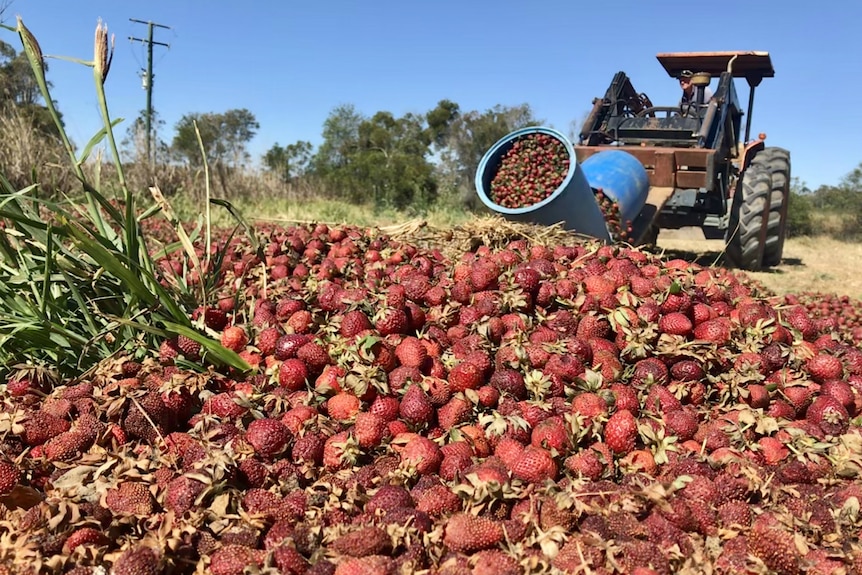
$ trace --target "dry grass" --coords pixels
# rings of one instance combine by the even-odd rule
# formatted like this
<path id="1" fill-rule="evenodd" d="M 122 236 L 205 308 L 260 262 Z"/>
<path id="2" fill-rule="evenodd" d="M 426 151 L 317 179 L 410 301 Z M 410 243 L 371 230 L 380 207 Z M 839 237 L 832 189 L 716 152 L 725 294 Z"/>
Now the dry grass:
<path id="1" fill-rule="evenodd" d="M 810 292 L 831 293 L 862 299 L 862 275 L 858 265 L 862 258 L 862 243 L 843 242 L 829 237 L 813 237 L 791 238 L 786 242 L 781 265 L 768 271 L 748 274 L 768 288 L 779 294 Z M 703 264 L 711 265 L 718 260 L 723 246 L 721 241 L 666 239 L 659 238 L 659 245 L 668 256 L 691 259 Z"/>

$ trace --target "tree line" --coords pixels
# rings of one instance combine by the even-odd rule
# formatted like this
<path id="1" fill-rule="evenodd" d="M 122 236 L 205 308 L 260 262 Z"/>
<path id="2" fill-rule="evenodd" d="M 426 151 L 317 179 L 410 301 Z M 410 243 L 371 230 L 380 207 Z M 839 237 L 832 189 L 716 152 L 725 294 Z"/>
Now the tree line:
<path id="1" fill-rule="evenodd" d="M 411 112 L 398 116 L 386 110 L 367 115 L 351 104 L 336 105 L 322 124 L 322 142 L 316 147 L 307 141 L 273 144 L 259 159 L 263 169 L 284 186 L 303 184 L 317 193 L 353 203 L 367 203 L 396 208 L 425 208 L 442 200 L 475 206 L 474 175 L 483 155 L 497 140 L 516 129 L 543 124 L 526 103 L 512 106 L 498 105 L 486 110 L 464 110 L 455 102 L 445 99 L 424 113 Z M 174 126 L 169 141 L 162 138 L 168 131 L 156 112 L 151 119 L 156 164 L 199 168 L 207 161 L 226 188 L 227 174 L 250 169 L 253 160 L 248 150 L 261 125 L 249 109 L 241 108 L 218 112 L 194 112 L 183 115 Z M 862 163 L 835 185 L 824 185 L 812 190 L 796 178 L 792 187 L 790 234 L 814 234 L 816 217 L 825 212 L 842 214 L 849 233 L 857 233 L 862 224 Z M 10 45 L 0 40 L 0 120 L 13 114 L 25 120 L 33 132 L 49 139 L 56 137 L 56 129 L 45 107 L 23 52 L 18 52 Z M 122 145 L 123 160 L 131 164 L 146 164 L 146 131 L 143 111 L 127 127 Z M 203 156 L 198 141 L 198 133 L 204 148 Z M 0 166 L 5 172 L 4 159 L 0 157 Z"/>

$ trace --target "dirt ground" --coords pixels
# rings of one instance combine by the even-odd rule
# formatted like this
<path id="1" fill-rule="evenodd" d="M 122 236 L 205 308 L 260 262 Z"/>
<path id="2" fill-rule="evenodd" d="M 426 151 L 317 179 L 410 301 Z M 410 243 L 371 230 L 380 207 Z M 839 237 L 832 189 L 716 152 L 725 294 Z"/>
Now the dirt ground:
<path id="1" fill-rule="evenodd" d="M 809 292 L 832 293 L 862 299 L 862 244 L 842 242 L 831 238 L 789 238 L 785 245 L 782 262 L 778 267 L 762 272 L 749 273 L 768 288 L 780 294 Z M 660 235 L 658 244 L 667 257 L 682 257 L 706 265 L 721 265 L 721 253 L 724 242 L 716 240 L 664 238 Z"/>

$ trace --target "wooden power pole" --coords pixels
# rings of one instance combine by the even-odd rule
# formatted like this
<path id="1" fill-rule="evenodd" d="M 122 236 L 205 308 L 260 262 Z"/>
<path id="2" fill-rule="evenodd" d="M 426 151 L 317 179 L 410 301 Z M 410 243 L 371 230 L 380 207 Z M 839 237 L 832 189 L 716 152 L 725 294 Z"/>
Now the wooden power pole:
<path id="1" fill-rule="evenodd" d="M 166 29 L 170 29 L 170 27 L 165 25 L 155 23 L 151 21 L 146 21 L 130 18 L 130 21 L 147 25 L 148 31 L 146 39 L 129 36 L 129 40 L 145 43 L 147 46 L 147 67 L 144 78 L 144 87 L 146 90 L 146 110 L 145 115 L 146 145 L 147 159 L 152 169 L 154 162 L 154 156 L 152 150 L 152 110 L 153 72 L 153 46 L 156 45 L 170 47 L 168 43 L 157 42 L 153 40 L 153 31 L 155 27 Z"/>

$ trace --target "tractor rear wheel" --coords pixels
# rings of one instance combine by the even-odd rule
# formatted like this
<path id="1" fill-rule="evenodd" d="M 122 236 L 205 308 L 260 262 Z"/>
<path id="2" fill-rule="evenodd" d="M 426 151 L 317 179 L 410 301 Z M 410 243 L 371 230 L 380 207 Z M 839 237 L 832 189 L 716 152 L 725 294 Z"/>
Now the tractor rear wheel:
<path id="1" fill-rule="evenodd" d="M 769 219 L 762 263 L 763 267 L 771 267 L 779 265 L 782 259 L 785 236 L 791 176 L 791 169 L 790 154 L 788 150 L 776 147 L 770 147 L 763 150 L 755 156 L 753 163 L 758 163 L 765 166 L 771 177 L 771 187 Z"/>
<path id="2" fill-rule="evenodd" d="M 763 218 L 770 213 L 769 203 L 772 190 L 772 179 L 769 171 L 764 164 L 752 161 L 743 173 L 731 202 L 726 242 L 725 257 L 733 266 L 750 271 L 758 271 L 763 267 L 765 242 L 762 238 Z"/>

